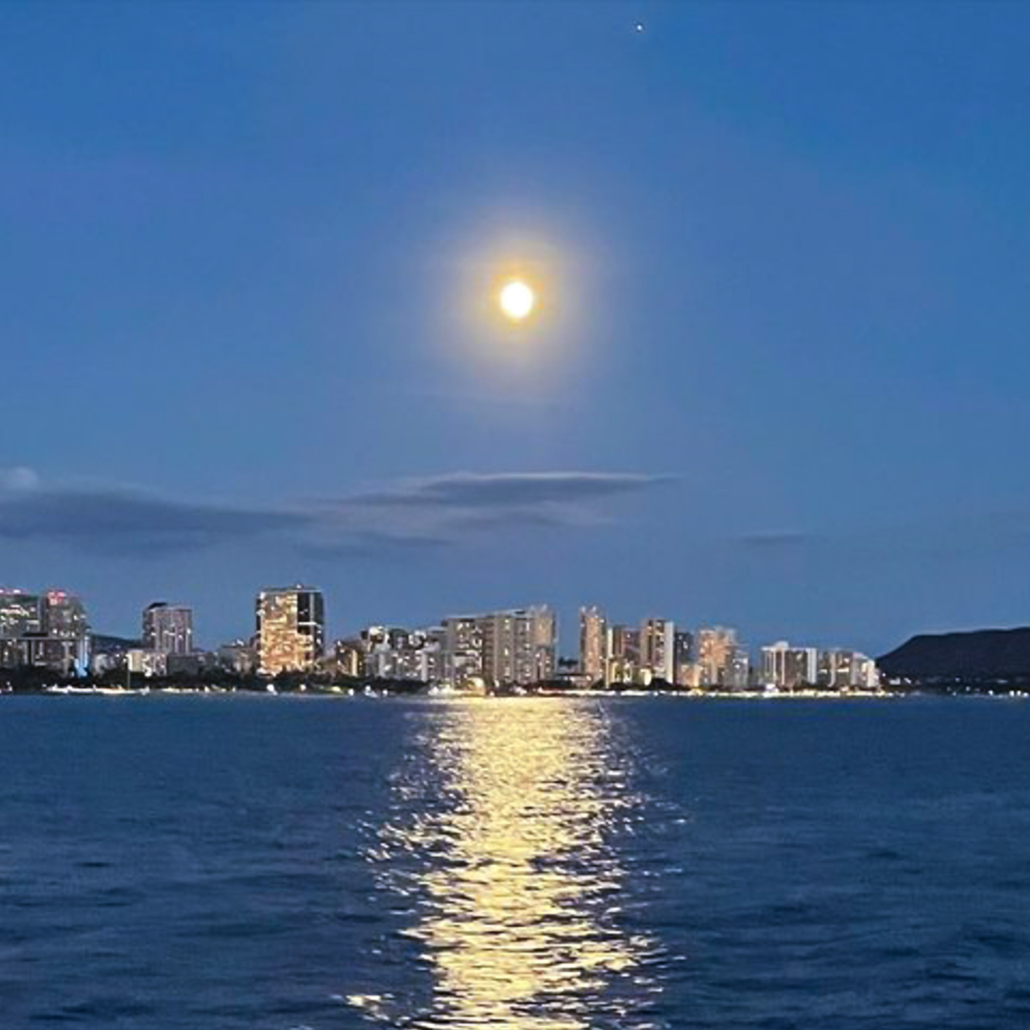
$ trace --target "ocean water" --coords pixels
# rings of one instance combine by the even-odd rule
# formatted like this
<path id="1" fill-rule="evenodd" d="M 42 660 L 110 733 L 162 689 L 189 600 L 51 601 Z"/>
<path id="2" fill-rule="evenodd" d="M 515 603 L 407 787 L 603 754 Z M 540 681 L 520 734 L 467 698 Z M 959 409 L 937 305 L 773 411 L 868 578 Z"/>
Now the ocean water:
<path id="1" fill-rule="evenodd" d="M 1030 1025 L 1030 703 L 996 700 L 703 702 L 663 699 L 366 700 L 197 696 L 187 698 L 0 698 L 0 1028 L 46 1026 L 172 1030 L 283 1030 L 363 1027 L 540 1030 L 696 1028 L 1021 1028 Z"/>

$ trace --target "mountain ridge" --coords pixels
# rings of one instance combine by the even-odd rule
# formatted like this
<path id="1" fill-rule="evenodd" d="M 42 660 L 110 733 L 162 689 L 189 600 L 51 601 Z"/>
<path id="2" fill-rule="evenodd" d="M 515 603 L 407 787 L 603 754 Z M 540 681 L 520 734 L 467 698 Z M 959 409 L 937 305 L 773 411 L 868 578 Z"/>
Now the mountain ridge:
<path id="1" fill-rule="evenodd" d="M 877 659 L 877 666 L 888 676 L 916 679 L 953 678 L 999 678 L 1013 676 L 1030 676 L 1030 626 L 1006 629 L 984 629 L 931 634 L 927 633 L 915 635 L 898 647 Z"/>

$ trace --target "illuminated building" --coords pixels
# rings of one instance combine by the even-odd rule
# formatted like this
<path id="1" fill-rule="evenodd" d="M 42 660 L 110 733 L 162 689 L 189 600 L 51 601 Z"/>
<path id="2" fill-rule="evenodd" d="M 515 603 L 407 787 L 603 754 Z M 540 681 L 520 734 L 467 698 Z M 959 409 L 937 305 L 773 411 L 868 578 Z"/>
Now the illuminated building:
<path id="1" fill-rule="evenodd" d="M 857 689 L 870 690 L 879 690 L 881 686 L 881 675 L 874 659 L 860 653 L 855 652 L 855 675 L 854 682 Z"/>
<path id="2" fill-rule="evenodd" d="M 817 650 L 811 647 L 791 647 L 787 641 L 782 641 L 762 648 L 762 656 L 761 677 L 763 685 L 779 689 L 792 690 L 807 686 L 815 686 L 817 679 Z"/>
<path id="3" fill-rule="evenodd" d="M 443 620 L 443 678 L 455 685 L 470 685 L 481 683 L 491 686 L 527 685 L 552 678 L 556 675 L 557 625 L 553 612 L 544 606 L 473 615 L 455 616 Z"/>
<path id="4" fill-rule="evenodd" d="M 44 631 L 50 636 L 61 639 L 74 639 L 86 637 L 90 631 L 85 608 L 80 599 L 67 591 L 54 589 L 47 591 L 43 598 Z"/>
<path id="5" fill-rule="evenodd" d="M 64 590 L 50 590 L 42 595 L 34 595 L 15 590 L 0 591 L 0 665 L 9 667 L 20 666 L 44 667 L 65 674 L 86 672 L 89 662 L 89 626 L 84 606 L 76 596 Z"/>
<path id="6" fill-rule="evenodd" d="M 444 680 L 456 686 L 462 686 L 481 683 L 484 675 L 484 657 L 483 630 L 478 616 L 465 615 L 448 617 L 441 622 L 444 633 Z"/>
<path id="7" fill-rule="evenodd" d="M 696 686 L 697 676 L 696 664 L 693 660 L 693 634 L 684 630 L 677 630 L 674 635 L 673 654 L 673 666 L 674 684 L 681 687 L 691 688 Z"/>
<path id="8" fill-rule="evenodd" d="M 736 630 L 723 627 L 711 627 L 698 630 L 696 637 L 697 662 L 700 668 L 700 686 L 711 688 L 729 687 L 734 656 L 737 646 Z"/>
<path id="9" fill-rule="evenodd" d="M 440 631 L 412 630 L 396 627 L 369 627 L 361 633 L 362 651 L 362 667 L 365 675 L 379 679 L 404 680 L 435 682 L 442 678 Z"/>
<path id="10" fill-rule="evenodd" d="M 591 684 L 607 680 L 608 646 L 608 633 L 607 622 L 602 612 L 597 607 L 584 607 L 579 610 L 579 671 Z"/>
<path id="11" fill-rule="evenodd" d="M 446 678 L 446 634 L 442 624 L 424 629 L 425 644 L 423 650 L 424 674 L 421 678 L 430 683 L 442 683 Z"/>
<path id="12" fill-rule="evenodd" d="M 554 678 L 556 671 L 557 625 L 555 616 L 546 605 L 487 614 L 480 617 L 483 633 L 483 666 L 485 680 L 495 686 L 518 685 L 524 686 Z"/>
<path id="13" fill-rule="evenodd" d="M 221 668 L 229 672 L 239 675 L 250 675 L 257 669 L 257 656 L 254 648 L 250 642 L 242 640 L 237 640 L 219 646 L 215 654 L 215 662 Z"/>
<path id="14" fill-rule="evenodd" d="M 731 651 L 723 685 L 726 689 L 736 691 L 743 691 L 748 689 L 750 685 L 751 665 L 750 658 L 747 648 L 738 645 Z"/>
<path id="15" fill-rule="evenodd" d="M 322 654 L 324 638 L 324 602 L 322 593 L 314 588 L 299 586 L 265 590 L 258 595 L 256 606 L 257 640 L 259 671 L 266 675 L 311 669 Z"/>
<path id="16" fill-rule="evenodd" d="M 41 664 L 69 673 L 84 674 L 88 669 L 90 657 L 90 629 L 85 607 L 77 596 L 65 590 L 51 589 L 43 596 L 43 631 L 49 642 L 45 650 L 46 658 L 29 664 Z"/>
<path id="17" fill-rule="evenodd" d="M 639 633 L 639 670 L 648 672 L 651 677 L 663 680 L 671 685 L 674 681 L 675 628 L 673 621 L 649 618 L 641 621 Z"/>
<path id="18" fill-rule="evenodd" d="M 676 673 L 676 686 L 691 690 L 698 690 L 701 686 L 701 671 L 699 663 L 695 661 L 688 661 L 677 666 Z"/>
<path id="19" fill-rule="evenodd" d="M 626 684 L 633 683 L 636 679 L 639 668 L 639 632 L 624 625 L 614 625 L 610 630 L 608 670 L 608 683 Z"/>
<path id="20" fill-rule="evenodd" d="M 359 678 L 365 674 L 365 645 L 360 639 L 344 639 L 336 641 L 333 647 L 333 666 L 332 671 L 340 675 L 352 678 Z"/>
<path id="21" fill-rule="evenodd" d="M 20 637 L 27 633 L 41 633 L 43 629 L 43 602 L 40 596 L 26 593 L 19 590 L 4 589 L 0 591 L 0 638 L 9 639 Z"/>
<path id="22" fill-rule="evenodd" d="M 182 655 L 193 653 L 193 613 L 191 608 L 171 605 L 164 602 L 155 602 L 144 609 L 142 617 L 142 648 L 166 654 Z"/>
<path id="23" fill-rule="evenodd" d="M 143 676 L 147 678 L 164 676 L 168 674 L 168 653 L 148 648 L 131 649 L 126 652 L 126 668 L 129 673 Z"/>
<path id="24" fill-rule="evenodd" d="M 846 690 L 851 689 L 874 690 L 879 687 L 879 672 L 874 661 L 862 653 L 843 649 L 831 649 L 820 652 L 818 660 L 818 676 L 817 681 L 820 687 L 833 690 Z"/>

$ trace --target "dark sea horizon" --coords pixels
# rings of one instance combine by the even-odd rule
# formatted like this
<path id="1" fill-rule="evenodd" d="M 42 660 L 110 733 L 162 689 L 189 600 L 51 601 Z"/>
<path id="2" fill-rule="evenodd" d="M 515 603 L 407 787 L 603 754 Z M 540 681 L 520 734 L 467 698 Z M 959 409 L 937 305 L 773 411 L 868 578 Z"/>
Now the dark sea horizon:
<path id="1" fill-rule="evenodd" d="M 318 1030 L 371 1027 L 542 1030 L 1013 1028 L 1030 1025 L 1030 705 L 1020 699 L 954 698 L 692 702 L 673 698 L 366 699 L 362 698 L 152 695 L 148 697 L 5 697 L 0 702 L 0 1026 L 5 1030 L 63 1025 L 91 1030 Z"/>

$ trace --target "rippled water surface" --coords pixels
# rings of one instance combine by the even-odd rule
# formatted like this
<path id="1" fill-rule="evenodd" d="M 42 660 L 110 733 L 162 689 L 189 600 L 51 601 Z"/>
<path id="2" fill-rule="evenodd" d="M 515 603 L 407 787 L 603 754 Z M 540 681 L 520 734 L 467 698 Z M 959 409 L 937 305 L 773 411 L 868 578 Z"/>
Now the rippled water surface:
<path id="1" fill-rule="evenodd" d="M 1030 705 L 980 700 L 880 702 L 690 702 L 668 699 L 525 699 L 440 702 L 321 699 L 154 697 L 0 699 L 0 1026 L 210 1030 L 370 1027 L 538 1030 L 701 1028 L 1020 1028 L 1030 1025 Z"/>

